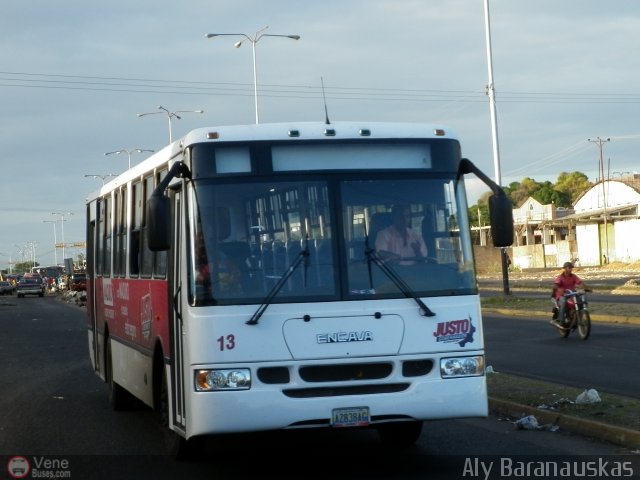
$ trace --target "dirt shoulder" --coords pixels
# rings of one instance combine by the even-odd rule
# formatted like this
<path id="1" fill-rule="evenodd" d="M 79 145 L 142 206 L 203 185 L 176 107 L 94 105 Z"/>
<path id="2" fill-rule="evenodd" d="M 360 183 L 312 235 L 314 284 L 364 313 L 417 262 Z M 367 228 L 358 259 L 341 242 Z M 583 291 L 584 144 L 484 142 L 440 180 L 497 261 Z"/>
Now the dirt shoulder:
<path id="1" fill-rule="evenodd" d="M 553 306 L 550 296 L 553 278 L 561 272 L 557 269 L 548 269 L 522 272 L 509 272 L 509 283 L 510 295 L 503 295 L 502 275 L 493 274 L 479 274 L 478 279 L 481 291 L 485 294 L 481 298 L 483 311 L 488 312 L 521 316 L 538 316 L 549 317 Z M 575 272 L 596 294 L 627 295 L 640 295 L 640 263 L 630 264 L 616 263 L 600 267 L 576 268 Z M 597 322 L 636 323 L 640 324 L 640 309 L 637 304 L 617 302 L 612 298 L 604 302 L 600 298 L 597 303 L 591 302 L 589 306 L 592 320 Z M 539 298 L 524 294 L 533 292 L 540 293 Z"/>
<path id="2" fill-rule="evenodd" d="M 640 294 L 640 262 L 632 263 L 622 263 L 618 262 L 598 267 L 574 267 L 574 272 L 589 286 L 603 293 L 622 293 L 626 290 L 632 294 Z M 534 269 L 521 271 L 513 270 L 509 271 L 509 286 L 514 292 L 519 289 L 530 290 L 539 290 L 550 292 L 555 277 L 561 273 L 561 268 L 551 268 L 547 269 Z M 480 284 L 494 284 L 503 278 L 501 272 L 484 273 L 478 272 L 478 280 Z M 501 285 L 497 288 L 502 289 Z"/>
<path id="3" fill-rule="evenodd" d="M 499 373 L 487 373 L 487 381 L 490 407 L 493 412 L 512 421 L 517 428 L 556 431 L 565 431 L 620 445 L 635 453 L 640 447 L 640 400 L 633 398 L 613 395 L 593 390 L 589 391 L 563 385 Z M 530 417 L 534 417 L 533 425 Z"/>

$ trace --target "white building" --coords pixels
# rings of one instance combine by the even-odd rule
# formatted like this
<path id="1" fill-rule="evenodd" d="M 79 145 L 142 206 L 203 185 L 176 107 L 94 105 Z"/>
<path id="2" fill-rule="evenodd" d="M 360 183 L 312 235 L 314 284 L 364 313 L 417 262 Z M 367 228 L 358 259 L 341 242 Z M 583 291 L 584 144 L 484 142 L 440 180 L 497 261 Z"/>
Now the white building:
<path id="1" fill-rule="evenodd" d="M 573 208 L 556 207 L 552 204 L 544 205 L 530 196 L 518 207 L 513 209 L 514 229 L 514 242 L 511 251 L 511 259 L 514 266 L 521 269 L 559 267 L 566 261 L 572 261 L 581 266 L 593 266 L 616 261 L 627 263 L 640 261 L 640 174 L 635 173 L 598 182 L 583 193 L 575 202 Z"/>
<path id="2" fill-rule="evenodd" d="M 518 208 L 513 209 L 514 227 L 515 236 L 512 251 L 512 259 L 514 266 L 522 269 L 533 268 L 542 268 L 558 266 L 565 262 L 573 259 L 577 254 L 574 232 L 564 218 L 573 213 L 572 209 L 557 207 L 553 204 L 543 205 L 532 197 L 528 197 Z"/>
<path id="3" fill-rule="evenodd" d="M 640 174 L 633 174 L 625 177 L 600 181 L 580 196 L 574 205 L 575 213 L 565 218 L 575 227 L 578 258 L 581 266 L 598 265 L 611 261 L 631 262 L 640 260 Z"/>

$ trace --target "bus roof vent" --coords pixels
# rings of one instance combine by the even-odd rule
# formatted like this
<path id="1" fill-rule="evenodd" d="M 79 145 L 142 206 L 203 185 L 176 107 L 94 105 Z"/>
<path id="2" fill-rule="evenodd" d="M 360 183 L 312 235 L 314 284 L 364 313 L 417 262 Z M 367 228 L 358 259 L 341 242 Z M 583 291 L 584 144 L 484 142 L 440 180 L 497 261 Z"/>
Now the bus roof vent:
<path id="1" fill-rule="evenodd" d="M 300 134 L 299 130 L 295 129 L 292 129 L 288 131 L 288 136 L 291 137 L 299 137 L 300 135 Z"/>
<path id="2" fill-rule="evenodd" d="M 359 132 L 360 135 L 363 136 L 370 136 L 371 134 L 370 130 L 368 129 L 360 129 Z"/>
<path id="3" fill-rule="evenodd" d="M 336 134 L 336 133 L 335 129 L 330 128 L 326 128 L 328 129 L 325 129 L 324 134 L 326 136 L 335 136 Z"/>

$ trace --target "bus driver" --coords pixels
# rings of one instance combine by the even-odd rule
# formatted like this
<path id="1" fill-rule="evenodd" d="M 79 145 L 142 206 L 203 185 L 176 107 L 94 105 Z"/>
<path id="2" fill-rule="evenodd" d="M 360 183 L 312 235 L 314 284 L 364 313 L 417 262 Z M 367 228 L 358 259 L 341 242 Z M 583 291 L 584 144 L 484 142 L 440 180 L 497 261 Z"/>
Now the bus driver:
<path id="1" fill-rule="evenodd" d="M 375 246 L 376 250 L 383 259 L 387 261 L 394 261 L 403 264 L 410 264 L 402 261 L 405 259 L 412 260 L 426 258 L 427 254 L 427 249 L 424 240 L 420 234 L 410 228 L 411 222 L 411 211 L 409 205 L 395 205 L 392 209 L 392 224 L 378 232 L 375 242 Z"/>

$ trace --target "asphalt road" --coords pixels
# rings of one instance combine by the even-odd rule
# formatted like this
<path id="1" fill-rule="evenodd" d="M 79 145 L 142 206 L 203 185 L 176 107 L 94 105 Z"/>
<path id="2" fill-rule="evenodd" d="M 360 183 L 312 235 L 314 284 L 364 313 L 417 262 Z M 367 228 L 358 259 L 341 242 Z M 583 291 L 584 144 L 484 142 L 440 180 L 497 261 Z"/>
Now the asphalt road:
<path id="1" fill-rule="evenodd" d="M 32 464 L 43 459 L 64 462 L 71 478 L 167 479 L 234 478 L 334 478 L 445 479 L 461 477 L 465 463 L 470 456 L 485 455 L 509 458 L 518 455 L 550 455 L 558 461 L 569 459 L 568 455 L 610 455 L 620 452 L 617 447 L 557 432 L 516 430 L 511 422 L 495 418 L 427 422 L 417 445 L 405 451 L 393 451 L 382 446 L 373 431 L 292 431 L 221 437 L 209 442 L 202 462 L 178 463 L 165 456 L 158 424 L 152 411 L 142 407 L 128 412 L 112 412 L 108 406 L 106 387 L 90 369 L 83 309 L 62 303 L 53 297 L 16 299 L 0 299 L 0 461 L 6 465 L 14 455 L 24 455 Z M 527 330 L 499 319 L 487 320 L 488 345 L 491 350 L 491 359 L 499 371 L 505 364 L 515 364 L 523 349 L 503 350 L 506 345 L 522 342 L 548 346 L 566 354 L 572 348 L 594 348 L 573 338 L 563 344 L 550 328 L 544 330 L 541 323 L 522 321 Z M 604 368 L 595 372 L 593 376 L 604 376 Z M 595 330 L 595 339 L 604 333 Z M 621 329 L 621 338 L 629 332 Z"/>
<path id="2" fill-rule="evenodd" d="M 564 384 L 580 388 L 594 388 L 599 391 L 631 397 L 640 398 L 640 369 L 635 367 L 640 364 L 640 327 L 615 324 L 592 323 L 591 335 L 584 341 L 573 331 L 567 339 L 560 337 L 557 330 L 548 323 L 549 319 L 503 316 L 483 314 L 484 321 L 487 363 L 499 372 L 510 373 Z"/>

